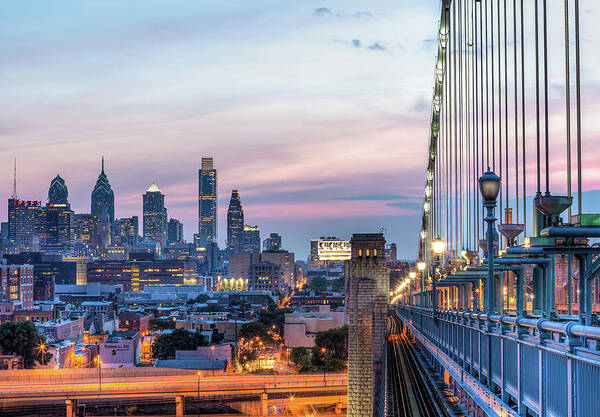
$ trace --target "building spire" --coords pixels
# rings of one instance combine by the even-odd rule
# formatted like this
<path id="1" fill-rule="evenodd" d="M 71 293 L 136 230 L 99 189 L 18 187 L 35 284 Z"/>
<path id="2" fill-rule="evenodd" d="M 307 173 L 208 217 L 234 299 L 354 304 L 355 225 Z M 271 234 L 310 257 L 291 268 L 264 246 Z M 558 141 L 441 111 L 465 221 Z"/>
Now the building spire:
<path id="1" fill-rule="evenodd" d="M 13 182 L 13 193 L 12 198 L 16 200 L 18 198 L 17 195 L 17 175 L 16 160 L 16 156 L 14 159 Z"/>
<path id="2" fill-rule="evenodd" d="M 102 155 L 101 169 L 101 173 L 104 174 L 104 156 Z"/>

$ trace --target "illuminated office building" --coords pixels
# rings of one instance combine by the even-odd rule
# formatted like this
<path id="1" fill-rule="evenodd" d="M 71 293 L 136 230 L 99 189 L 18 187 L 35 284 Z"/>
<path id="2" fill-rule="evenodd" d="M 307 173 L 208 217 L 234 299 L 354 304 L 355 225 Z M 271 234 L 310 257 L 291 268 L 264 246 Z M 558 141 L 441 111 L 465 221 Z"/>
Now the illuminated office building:
<path id="1" fill-rule="evenodd" d="M 238 253 L 242 251 L 244 238 L 244 214 L 238 190 L 232 190 L 232 192 L 227 215 L 227 248 L 228 254 Z"/>
<path id="2" fill-rule="evenodd" d="M 91 195 L 91 214 L 102 218 L 102 216 L 104 209 L 108 215 L 110 223 L 114 220 L 114 193 L 111 187 L 108 179 L 104 171 L 104 159 L 102 156 L 102 166 L 101 171 Z"/>
<path id="3" fill-rule="evenodd" d="M 17 198 L 10 198 L 8 201 L 8 244 L 16 247 L 17 251 L 39 251 L 39 228 L 42 215 L 42 209 L 41 202 L 37 200 L 21 200 Z"/>
<path id="4" fill-rule="evenodd" d="M 172 218 L 168 221 L 167 230 L 167 242 L 170 244 L 176 244 L 183 243 L 184 239 L 183 238 L 183 223 L 176 219 Z"/>
<path id="5" fill-rule="evenodd" d="M 264 261 L 252 264 L 249 268 L 248 275 L 248 287 L 250 291 L 269 291 L 273 294 L 279 293 L 282 286 L 282 272 L 280 266 L 270 262 Z"/>
<path id="6" fill-rule="evenodd" d="M 166 241 L 167 225 L 166 216 L 166 210 L 164 204 L 164 197 L 157 185 L 153 183 L 143 196 L 143 241 L 164 244 Z"/>
<path id="7" fill-rule="evenodd" d="M 282 240 L 281 236 L 277 233 L 271 233 L 269 237 L 263 241 L 263 250 L 266 251 L 281 251 L 282 249 Z"/>
<path id="8" fill-rule="evenodd" d="M 33 267 L 30 265 L 0 265 L 0 300 L 4 300 L 13 304 L 18 309 L 25 310 L 29 310 L 33 309 Z"/>
<path id="9" fill-rule="evenodd" d="M 115 244 L 124 245 L 132 248 L 138 243 L 139 229 L 139 223 L 138 216 L 133 216 L 126 218 L 121 218 L 115 221 L 114 228 Z"/>
<path id="10" fill-rule="evenodd" d="M 74 248 L 74 233 L 73 212 L 68 201 L 68 190 L 64 181 L 58 174 L 51 182 L 48 192 L 48 202 L 45 207 L 41 209 L 39 226 L 40 240 L 40 250 L 47 253 L 58 254 L 64 256 L 72 256 Z"/>
<path id="11" fill-rule="evenodd" d="M 95 282 L 99 282 L 103 284 L 116 285 L 122 284 L 125 291 L 142 291 L 148 285 L 164 285 L 171 284 L 180 285 L 195 282 L 196 276 L 196 264 L 191 262 L 172 260 L 156 260 L 142 261 L 128 260 L 126 261 L 110 261 L 92 262 L 87 264 L 87 283 Z"/>
<path id="12" fill-rule="evenodd" d="M 243 252 L 260 252 L 260 248 L 261 244 L 259 226 L 254 226 L 244 225 L 243 234 L 244 243 L 242 248 Z"/>
<path id="13" fill-rule="evenodd" d="M 198 212 L 198 235 L 201 245 L 206 246 L 210 243 L 217 243 L 217 173 L 213 165 L 213 157 L 202 158 L 201 165 L 199 172 L 199 188 L 198 201 L 199 205 Z"/>

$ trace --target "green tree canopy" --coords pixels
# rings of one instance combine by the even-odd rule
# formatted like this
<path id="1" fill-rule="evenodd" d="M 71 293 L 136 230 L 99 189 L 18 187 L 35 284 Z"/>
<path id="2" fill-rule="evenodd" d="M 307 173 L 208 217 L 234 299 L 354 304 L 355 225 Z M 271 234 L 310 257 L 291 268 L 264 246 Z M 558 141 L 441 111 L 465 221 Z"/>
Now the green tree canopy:
<path id="1" fill-rule="evenodd" d="M 246 339 L 250 339 L 258 337 L 263 341 L 263 343 L 270 339 L 268 332 L 269 329 L 265 326 L 265 324 L 259 321 L 252 321 L 254 322 L 245 323 L 240 327 L 239 336 Z"/>
<path id="2" fill-rule="evenodd" d="M 326 291 L 328 287 L 329 284 L 326 278 L 322 276 L 316 276 L 311 279 L 309 284 L 308 286 L 310 290 L 317 291 Z"/>
<path id="3" fill-rule="evenodd" d="M 204 303 L 210 298 L 208 295 L 204 294 L 199 294 L 196 298 L 187 300 L 187 304 Z"/>
<path id="4" fill-rule="evenodd" d="M 33 368 L 36 360 L 39 363 L 47 363 L 52 358 L 52 354 L 47 352 L 43 355 L 44 350 L 38 347 L 46 343 L 46 339 L 39 334 L 33 322 L 29 321 L 23 322 L 8 322 L 0 325 L 0 347 L 5 353 L 21 355 L 24 359 L 24 366 L 27 368 Z"/>
<path id="5" fill-rule="evenodd" d="M 154 330 L 175 329 L 176 325 L 175 321 L 166 319 L 158 318 L 153 318 L 151 319 L 150 320 L 150 324 Z"/>
<path id="6" fill-rule="evenodd" d="M 199 346 L 206 346 L 207 344 L 203 336 L 197 333 L 188 331 L 184 329 L 174 329 L 171 333 L 162 335 L 158 337 L 152 346 L 152 356 L 156 359 L 175 359 L 175 350 L 194 350 Z"/>
<path id="7" fill-rule="evenodd" d="M 315 340 L 315 346 L 313 349 L 312 362 L 315 366 L 324 367 L 326 360 L 327 362 L 327 369 L 334 370 L 342 370 L 345 366 L 348 356 L 347 346 L 348 336 L 348 326 L 343 326 L 343 327 L 331 329 L 323 332 L 319 332 Z M 325 350 L 324 354 L 322 351 L 323 347 Z"/>
<path id="8" fill-rule="evenodd" d="M 289 355 L 290 355 L 290 359 L 293 363 L 297 365 L 301 372 L 305 372 L 312 369 L 312 365 L 311 367 L 310 353 L 307 348 L 303 347 L 295 347 L 290 350 Z"/>

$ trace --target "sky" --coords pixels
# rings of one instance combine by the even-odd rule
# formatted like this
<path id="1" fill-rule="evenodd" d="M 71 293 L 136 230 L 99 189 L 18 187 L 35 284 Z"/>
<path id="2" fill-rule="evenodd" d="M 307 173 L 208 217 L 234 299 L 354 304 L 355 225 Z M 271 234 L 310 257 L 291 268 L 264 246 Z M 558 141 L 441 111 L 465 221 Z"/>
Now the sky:
<path id="1" fill-rule="evenodd" d="M 351 237 L 351 233 L 384 231 L 388 242 L 397 242 L 400 258 L 415 258 L 421 212 L 439 8 L 438 0 L 406 1 L 306 1 L 244 0 L 221 2 L 134 0 L 75 1 L 71 0 L 2 2 L 0 35 L 0 190 L 8 198 L 12 193 L 12 158 L 18 161 L 18 197 L 45 201 L 50 180 L 59 173 L 65 179 L 74 212 L 90 212 L 90 194 L 100 170 L 101 155 L 105 157 L 107 173 L 115 194 L 116 217 L 141 216 L 143 193 L 154 181 L 165 195 L 169 216 L 181 220 L 188 241 L 197 230 L 197 173 L 202 156 L 213 156 L 218 174 L 219 215 L 219 244 L 224 247 L 227 206 L 232 189 L 239 189 L 247 224 L 260 226 L 262 239 L 273 231 L 282 234 L 284 248 L 296 252 L 298 260 L 306 258 L 311 238 L 322 236 Z M 596 167 L 598 128 L 592 121 L 599 108 L 596 96 L 600 86 L 594 45 L 599 39 L 593 22 L 599 8 L 590 0 L 582 0 L 582 71 L 585 142 L 585 190 L 599 189 L 600 169 Z M 560 152 L 553 152 L 553 183 L 562 181 Z M 558 81 L 561 58 L 558 54 L 550 70 Z M 556 114 L 560 114 L 560 82 L 551 90 L 556 96 Z M 560 37 L 553 32 L 550 49 L 560 46 Z M 560 131 L 563 121 L 558 116 L 551 126 Z M 0 219 L 6 219 L 6 206 L 0 205 Z"/>

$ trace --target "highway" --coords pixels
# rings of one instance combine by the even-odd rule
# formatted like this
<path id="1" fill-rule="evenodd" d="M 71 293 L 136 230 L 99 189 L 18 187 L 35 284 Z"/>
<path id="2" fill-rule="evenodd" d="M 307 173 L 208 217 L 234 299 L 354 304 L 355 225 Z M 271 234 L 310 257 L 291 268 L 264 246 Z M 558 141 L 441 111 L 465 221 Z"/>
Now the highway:
<path id="1" fill-rule="evenodd" d="M 0 381 L 0 392 L 2 392 L 2 400 L 33 398 L 77 397 L 91 395 L 104 396 L 119 393 L 126 395 L 149 395 L 169 392 L 178 393 L 196 392 L 198 387 L 198 375 L 174 375 L 172 376 L 154 376 L 119 378 L 102 378 L 101 389 L 98 378 L 75 379 L 69 380 L 56 380 L 48 379 L 36 381 L 12 381 L 4 380 Z M 268 389 L 269 391 L 293 387 L 300 388 L 314 388 L 323 386 L 323 374 L 267 375 L 231 375 L 221 376 L 200 376 L 200 388 L 201 394 L 214 394 L 228 392 L 260 392 Z M 345 387 L 347 383 L 347 374 L 331 373 L 327 375 L 327 385 L 334 387 Z"/>

